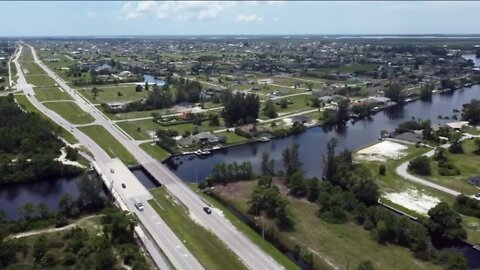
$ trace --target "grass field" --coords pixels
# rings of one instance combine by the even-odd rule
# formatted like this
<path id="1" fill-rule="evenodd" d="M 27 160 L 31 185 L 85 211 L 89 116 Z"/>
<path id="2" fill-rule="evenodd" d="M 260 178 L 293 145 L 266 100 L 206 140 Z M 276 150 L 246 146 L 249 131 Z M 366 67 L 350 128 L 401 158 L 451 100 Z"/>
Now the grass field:
<path id="1" fill-rule="evenodd" d="M 432 181 L 455 190 L 465 193 L 468 195 L 472 195 L 480 191 L 480 190 L 472 185 L 468 181 L 469 177 L 473 176 L 480 175 L 480 156 L 473 153 L 474 150 L 476 149 L 474 140 L 466 140 L 462 142 L 464 153 L 462 154 L 454 154 L 447 152 L 447 157 L 450 163 L 454 164 L 460 170 L 461 174 L 457 176 L 442 176 L 438 174 L 438 167 L 437 162 L 431 161 L 432 175 L 428 177 L 424 177 Z"/>
<path id="2" fill-rule="evenodd" d="M 73 102 L 51 102 L 47 103 L 44 103 L 44 106 L 54 111 L 60 115 L 68 121 L 74 124 L 87 124 L 93 122 L 94 118 L 88 113 L 84 111 L 77 105 Z"/>
<path id="3" fill-rule="evenodd" d="M 95 97 L 92 95 L 91 88 L 78 90 L 83 96 L 93 103 L 102 103 L 117 102 L 134 101 L 142 99 L 147 97 L 148 91 L 135 92 L 135 85 L 123 85 L 119 86 L 111 85 L 107 85 L 103 86 L 98 86 L 97 88 L 99 91 L 98 96 Z"/>
<path id="4" fill-rule="evenodd" d="M 228 269 L 247 269 L 235 254 L 219 239 L 212 233 L 191 219 L 188 214 L 185 208 L 173 201 L 164 188 L 157 188 L 150 191 L 155 198 L 149 202 L 176 235 L 192 253 L 202 265 L 206 269 L 212 270 L 215 269 L 221 270 Z"/>
<path id="5" fill-rule="evenodd" d="M 162 161 L 169 157 L 171 155 L 167 151 L 162 148 L 154 143 L 149 142 L 145 142 L 147 143 L 140 144 L 140 147 L 152 157 L 157 160 Z"/>
<path id="6" fill-rule="evenodd" d="M 348 264 L 352 269 L 356 269 L 357 265 L 361 262 L 366 260 L 370 260 L 376 269 L 398 269 L 402 270 L 417 269 L 439 269 L 441 268 L 432 264 L 415 259 L 412 253 L 406 248 L 393 245 L 380 245 L 371 237 L 370 232 L 352 222 L 344 224 L 333 224 L 325 222 L 317 217 L 318 206 L 315 204 L 284 196 L 289 202 L 289 208 L 296 221 L 295 231 L 291 232 L 280 232 L 277 236 L 291 248 L 296 245 L 300 245 L 301 251 L 309 250 L 313 253 L 313 258 L 316 269 L 334 269 L 333 265 L 338 269 L 346 269 Z M 220 195 L 239 210 L 245 213 L 248 207 L 246 203 L 255 185 L 255 181 L 240 183 L 242 192 L 234 192 L 235 196 L 225 190 L 219 191 Z M 266 230 L 271 227 L 275 226 L 273 220 L 263 219 L 266 225 Z"/>
<path id="7" fill-rule="evenodd" d="M 50 88 L 34 88 L 36 97 L 40 101 L 65 100 L 72 100 L 72 97 L 66 92 L 62 91 L 57 87 L 52 87 Z"/>
<path id="8" fill-rule="evenodd" d="M 151 132 L 155 133 L 157 130 L 161 129 L 161 126 L 153 121 L 152 119 L 146 119 L 144 120 L 133 121 L 125 122 L 118 122 L 117 125 L 121 128 L 133 138 L 137 140 L 145 140 L 152 139 Z M 140 128 L 140 130 L 137 129 Z"/>
<path id="9" fill-rule="evenodd" d="M 136 159 L 130 154 L 126 148 L 107 131 L 104 127 L 97 125 L 93 125 L 89 126 L 81 127 L 79 129 L 91 138 L 111 156 L 109 157 L 117 157 L 121 159 L 125 163 L 128 165 L 133 165 L 137 163 Z"/>
<path id="10" fill-rule="evenodd" d="M 60 136 L 64 138 L 65 140 L 71 144 L 75 144 L 79 142 L 78 141 L 70 132 L 58 125 L 52 121 L 46 116 L 34 107 L 27 98 L 26 96 L 22 95 L 15 95 L 15 98 L 20 105 L 26 110 L 30 112 L 34 112 L 40 115 L 41 117 L 46 119 L 54 125 L 60 128 L 61 132 Z"/>

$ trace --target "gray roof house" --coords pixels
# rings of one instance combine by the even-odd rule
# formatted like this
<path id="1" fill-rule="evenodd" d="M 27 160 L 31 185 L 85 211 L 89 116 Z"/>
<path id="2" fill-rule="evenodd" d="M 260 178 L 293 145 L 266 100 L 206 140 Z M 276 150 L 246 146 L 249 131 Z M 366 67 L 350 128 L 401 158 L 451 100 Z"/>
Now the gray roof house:
<path id="1" fill-rule="evenodd" d="M 199 143 L 203 145 L 206 144 L 215 144 L 219 142 L 219 138 L 211 133 L 209 132 L 201 132 L 197 134 L 189 136 L 178 140 L 177 143 L 182 146 L 186 146 L 198 144 Z"/>
<path id="2" fill-rule="evenodd" d="M 480 187 L 480 176 L 473 176 L 469 178 L 469 182 L 474 185 L 478 187 Z"/>

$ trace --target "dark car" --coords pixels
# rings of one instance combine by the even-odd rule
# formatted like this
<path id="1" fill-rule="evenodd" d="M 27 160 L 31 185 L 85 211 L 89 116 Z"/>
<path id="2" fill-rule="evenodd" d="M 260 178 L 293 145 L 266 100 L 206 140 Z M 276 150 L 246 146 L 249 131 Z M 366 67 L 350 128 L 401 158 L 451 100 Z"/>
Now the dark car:
<path id="1" fill-rule="evenodd" d="M 475 195 L 475 197 L 480 198 L 480 192 L 477 192 Z"/>
<path id="2" fill-rule="evenodd" d="M 211 214 L 211 209 L 208 207 L 204 207 L 203 209 L 207 214 Z"/>
<path id="3" fill-rule="evenodd" d="M 122 188 L 126 188 L 126 187 L 125 183 L 122 183 Z"/>

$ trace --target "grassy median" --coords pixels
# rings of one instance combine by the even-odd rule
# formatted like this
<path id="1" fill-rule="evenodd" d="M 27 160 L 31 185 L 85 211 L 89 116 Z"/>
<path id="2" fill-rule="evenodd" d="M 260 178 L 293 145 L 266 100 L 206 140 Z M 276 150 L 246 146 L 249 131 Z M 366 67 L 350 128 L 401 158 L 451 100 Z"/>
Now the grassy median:
<path id="1" fill-rule="evenodd" d="M 68 121 L 74 124 L 87 124 L 93 122 L 95 119 L 88 113 L 84 111 L 77 105 L 73 102 L 52 102 L 48 103 L 44 103 L 43 105 L 50 109 L 54 111 Z"/>
<path id="2" fill-rule="evenodd" d="M 62 91 L 57 87 L 50 87 L 48 88 L 34 88 L 35 92 L 35 95 L 39 101 L 47 101 L 66 100 L 72 100 L 72 98 L 67 92 L 63 91 Z"/>
<path id="3" fill-rule="evenodd" d="M 80 127 L 79 129 L 91 138 L 101 147 L 107 152 L 110 157 L 117 157 L 121 160 L 128 165 L 132 165 L 137 164 L 136 160 L 130 152 L 117 140 L 102 126 L 96 125 L 92 125 L 90 126 Z"/>
<path id="4" fill-rule="evenodd" d="M 149 202 L 171 229 L 197 259 L 205 269 L 213 270 L 214 269 L 222 270 L 227 269 L 247 269 L 233 252 L 219 239 L 212 233 L 191 219 L 184 207 L 179 204 L 174 202 L 165 189 L 162 187 L 151 190 L 154 199 Z"/>

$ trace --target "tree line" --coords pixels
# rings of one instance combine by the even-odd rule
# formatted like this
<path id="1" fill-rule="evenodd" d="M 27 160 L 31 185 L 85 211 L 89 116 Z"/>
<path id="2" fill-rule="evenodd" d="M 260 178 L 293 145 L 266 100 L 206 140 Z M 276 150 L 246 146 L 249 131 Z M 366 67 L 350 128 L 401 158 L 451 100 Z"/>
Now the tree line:
<path id="1" fill-rule="evenodd" d="M 69 177 L 77 175 L 84 170 L 77 167 L 63 164 L 53 160 L 62 154 L 60 150 L 65 144 L 59 139 L 60 127 L 55 126 L 35 113 L 25 112 L 16 104 L 13 95 L 5 97 L 0 97 L 0 184 L 15 183 L 40 180 L 45 179 L 53 179 L 61 177 Z"/>

